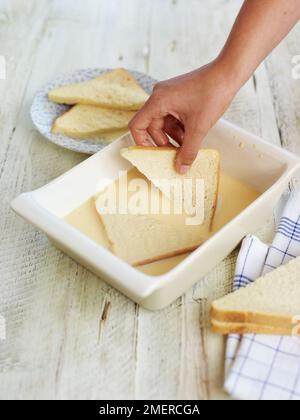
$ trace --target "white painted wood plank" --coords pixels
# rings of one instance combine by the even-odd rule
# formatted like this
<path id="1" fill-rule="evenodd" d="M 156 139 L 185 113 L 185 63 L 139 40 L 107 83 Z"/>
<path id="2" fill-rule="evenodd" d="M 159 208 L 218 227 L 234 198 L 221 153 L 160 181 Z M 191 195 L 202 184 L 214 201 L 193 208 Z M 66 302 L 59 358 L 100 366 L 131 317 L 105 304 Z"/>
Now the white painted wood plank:
<path id="1" fill-rule="evenodd" d="M 300 24 L 298 24 L 288 37 L 283 42 L 273 53 L 267 61 L 267 66 L 274 102 L 277 120 L 282 146 L 295 153 L 300 157 L 300 80 L 292 78 L 292 71 L 294 66 L 292 63 L 292 58 L 300 54 L 299 44 L 300 34 Z M 299 188 L 300 177 L 299 173 L 294 179 L 292 183 L 292 188 Z"/>
<path id="2" fill-rule="evenodd" d="M 5 343 L 5 354 L 1 361 L 8 372 L 2 374 L 1 392 L 5 397 L 35 398 L 134 398 L 134 387 L 137 311 L 135 305 L 49 245 L 43 236 L 18 219 L 19 230 L 14 229 L 15 218 L 6 207 L 3 219 L 7 240 L 12 243 L 14 252 L 9 259 L 7 250 L 1 248 L 3 258 L 8 259 L 8 269 L 7 278 L 8 290 L 4 290 L 10 327 L 9 331 L 15 330 L 15 335 Z M 56 1 L 45 26 L 43 35 L 37 44 L 37 55 L 18 118 L 18 123 L 9 145 L 7 164 L 3 169 L 3 176 L 11 180 L 11 195 L 16 195 L 20 190 L 30 189 L 47 182 L 80 161 L 83 157 L 56 147 L 44 141 L 32 130 L 28 115 L 29 105 L 36 90 L 44 83 L 61 72 L 80 67 L 99 65 L 97 58 L 101 54 L 102 63 L 107 65 L 110 60 L 105 58 L 105 50 L 100 51 L 98 41 L 91 27 L 96 15 L 101 15 L 104 22 L 110 9 L 102 8 L 100 3 L 95 1 L 88 4 L 94 8 L 85 14 L 81 7 L 76 15 L 72 11 L 72 20 L 68 23 L 66 7 L 64 17 L 60 9 L 61 2 Z M 137 56 L 144 46 L 143 36 L 132 41 L 132 54 Z M 120 51 L 127 41 L 118 37 L 111 37 L 110 50 L 116 50 L 116 42 Z M 115 29 L 120 34 L 126 21 L 117 14 Z M 107 320 L 101 320 L 106 303 L 111 304 Z M 23 158 L 16 162 L 15 152 L 22 144 Z M 131 13 L 136 13 L 135 20 L 142 15 L 136 8 Z M 19 273 L 17 291 L 16 284 L 15 273 Z M 126 7 L 118 11 L 124 16 Z M 17 305 L 15 313 L 10 305 Z M 29 249 L 30 255 L 23 256 Z M 9 293 L 14 297 L 9 300 Z M 14 177 L 9 177 L 14 172 Z"/>

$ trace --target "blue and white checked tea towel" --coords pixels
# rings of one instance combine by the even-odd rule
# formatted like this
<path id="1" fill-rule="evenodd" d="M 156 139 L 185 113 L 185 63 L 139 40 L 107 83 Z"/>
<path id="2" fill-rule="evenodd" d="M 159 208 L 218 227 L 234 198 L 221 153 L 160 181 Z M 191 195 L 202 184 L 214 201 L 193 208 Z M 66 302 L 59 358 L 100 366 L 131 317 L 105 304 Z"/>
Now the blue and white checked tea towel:
<path id="1" fill-rule="evenodd" d="M 226 357 L 226 376 L 225 389 L 234 398 L 245 400 L 300 400 L 300 338 L 294 337 L 281 337 L 258 335 L 248 335 L 244 336 L 230 335 L 228 339 Z M 238 260 L 234 285 L 235 289 L 245 286 L 254 281 L 263 274 L 267 273 L 294 258 L 300 256 L 300 191 L 292 194 L 286 206 L 280 221 L 272 247 L 268 246 L 253 236 L 249 236 L 244 240 Z"/>

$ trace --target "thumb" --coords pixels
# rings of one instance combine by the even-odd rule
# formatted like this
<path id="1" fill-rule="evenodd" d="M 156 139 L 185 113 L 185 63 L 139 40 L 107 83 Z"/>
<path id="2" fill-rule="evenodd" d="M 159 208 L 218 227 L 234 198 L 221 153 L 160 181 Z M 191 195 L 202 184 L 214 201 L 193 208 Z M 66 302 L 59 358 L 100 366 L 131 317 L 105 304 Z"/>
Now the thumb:
<path id="1" fill-rule="evenodd" d="M 184 137 L 183 143 L 177 155 L 176 162 L 175 166 L 178 173 L 183 174 L 187 173 L 190 168 L 197 157 L 204 135 L 203 131 L 199 130 L 192 126 L 187 126 Z"/>

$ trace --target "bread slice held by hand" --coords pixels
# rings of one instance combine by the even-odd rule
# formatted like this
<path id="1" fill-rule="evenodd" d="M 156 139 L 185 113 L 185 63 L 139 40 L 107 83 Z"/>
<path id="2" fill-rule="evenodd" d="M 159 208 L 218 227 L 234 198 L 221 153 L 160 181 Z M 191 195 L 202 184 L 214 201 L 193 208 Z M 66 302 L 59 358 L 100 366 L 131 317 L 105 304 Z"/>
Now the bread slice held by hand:
<path id="1" fill-rule="evenodd" d="M 161 180 L 167 180 L 171 182 L 176 181 L 192 180 L 193 182 L 190 193 L 192 206 L 185 201 L 186 197 L 184 194 L 179 198 L 182 200 L 182 208 L 191 214 L 197 203 L 197 197 L 196 180 L 203 180 L 205 189 L 204 200 L 204 223 L 211 228 L 217 204 L 220 176 L 220 156 L 219 152 L 215 150 L 205 149 L 200 150 L 194 163 L 186 175 L 182 175 L 176 172 L 175 165 L 177 150 L 172 147 L 142 147 L 134 146 L 122 150 L 121 155 L 131 163 L 156 186 L 164 192 L 161 188 Z M 171 190 L 169 198 L 177 201 L 177 198 L 173 192 L 177 190 Z"/>
<path id="2" fill-rule="evenodd" d="M 290 331 L 288 335 L 292 335 L 296 320 L 300 315 L 300 258 L 297 258 L 285 265 L 259 279 L 254 283 L 214 302 L 212 306 L 212 318 L 213 322 L 223 323 L 242 324 L 246 326 L 250 324 L 254 332 L 253 325 L 257 325 L 257 334 L 262 327 L 271 328 L 280 335 L 285 331 Z"/>
<path id="3" fill-rule="evenodd" d="M 133 266 L 140 266 L 175 256 L 185 254 L 194 250 L 200 246 L 207 238 L 207 229 L 201 225 L 197 226 L 191 226 L 186 223 L 186 215 L 165 214 L 161 210 L 154 214 L 153 212 L 137 213 L 131 212 L 130 210 L 123 213 L 119 211 L 108 213 L 103 211 L 103 203 L 105 203 L 107 195 L 107 189 L 96 198 L 96 208 L 105 228 L 113 253 L 120 258 Z M 128 180 L 126 194 L 128 194 L 129 204 L 136 194 L 131 188 L 130 181 L 145 183 L 145 188 L 140 188 L 138 193 L 139 197 L 139 202 L 145 202 L 148 208 L 151 204 L 149 198 L 152 187 L 150 181 L 141 174 L 137 169 L 133 169 L 128 175 Z M 123 185 L 124 180 L 122 176 L 114 185 L 118 194 L 120 190 L 125 191 Z M 160 203 L 162 202 L 162 193 L 157 189 Z"/>
<path id="4" fill-rule="evenodd" d="M 94 79 L 80 83 L 63 86 L 49 92 L 48 96 L 49 100 L 56 103 L 69 105 L 82 104 L 100 106 L 105 108 L 122 110 L 137 111 L 143 106 L 149 97 L 148 95 L 129 72 L 123 69 L 118 69 L 106 73 Z"/>
<path id="5" fill-rule="evenodd" d="M 99 107 L 88 105 L 76 105 L 56 120 L 53 126 L 52 132 L 56 134 L 60 134 L 79 139 L 92 138 L 98 135 L 105 134 L 116 131 L 119 131 L 123 129 L 127 129 L 128 124 L 135 114 L 133 111 L 127 111 L 111 110 Z"/>

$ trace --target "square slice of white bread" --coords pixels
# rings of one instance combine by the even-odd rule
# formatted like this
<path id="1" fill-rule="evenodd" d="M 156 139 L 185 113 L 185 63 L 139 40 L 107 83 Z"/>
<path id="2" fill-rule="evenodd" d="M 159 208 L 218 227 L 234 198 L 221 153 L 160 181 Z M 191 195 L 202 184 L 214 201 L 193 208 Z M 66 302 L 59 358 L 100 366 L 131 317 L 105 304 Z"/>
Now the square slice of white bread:
<path id="1" fill-rule="evenodd" d="M 133 214 L 130 212 L 123 214 L 119 212 L 112 214 L 104 214 L 102 213 L 105 190 L 96 200 L 96 208 L 104 225 L 114 253 L 123 260 L 134 266 L 139 266 L 189 252 L 193 251 L 204 242 L 209 233 L 206 226 L 201 225 L 197 226 L 190 226 L 186 224 L 186 219 L 187 215 L 164 214 L 160 211 L 156 214 Z M 128 175 L 128 189 L 127 193 L 130 200 L 134 193 L 130 190 L 130 180 L 142 180 L 146 183 L 148 192 L 153 188 L 149 180 L 142 175 L 137 169 L 133 169 Z M 148 193 L 144 189 L 139 192 L 140 199 L 143 200 L 142 194 L 146 195 L 145 199 L 148 199 Z M 119 191 L 121 179 L 116 182 L 116 191 Z M 156 190 L 161 202 L 162 196 L 160 191 Z"/>
<path id="2" fill-rule="evenodd" d="M 292 328 L 287 329 L 265 325 L 254 324 L 246 323 L 235 323 L 223 322 L 212 319 L 211 321 L 212 331 L 217 334 L 225 335 L 236 334 L 240 335 L 251 334 L 264 335 L 285 336 L 292 336 Z"/>
<path id="3" fill-rule="evenodd" d="M 220 322 L 246 324 L 254 324 L 272 327 L 275 329 L 292 330 L 295 321 L 295 317 L 299 317 L 300 313 L 300 257 L 260 278 L 256 282 L 229 295 L 221 299 L 214 302 L 212 306 L 212 319 Z"/>
<path id="4" fill-rule="evenodd" d="M 131 74 L 127 71 L 123 69 L 116 69 L 91 80 L 60 87 L 49 92 L 48 96 L 49 100 L 57 103 L 70 105 L 81 104 L 94 105 L 112 109 L 136 111 L 140 109 L 146 102 L 149 96 L 142 88 Z"/>
<path id="5" fill-rule="evenodd" d="M 92 138 L 96 136 L 128 128 L 128 124 L 135 114 L 135 111 L 123 111 L 103 108 L 90 105 L 76 105 L 63 115 L 56 119 L 56 120 L 51 131 L 56 134 L 60 134 L 79 139 Z"/>
<path id="6" fill-rule="evenodd" d="M 121 155 L 131 163 L 157 187 L 161 189 L 161 181 L 164 180 L 174 181 L 179 180 L 181 181 L 189 179 L 193 181 L 193 186 L 191 191 L 192 199 L 192 207 L 196 206 L 196 180 L 203 180 L 205 189 L 204 212 L 204 223 L 211 227 L 217 205 L 220 176 L 220 155 L 218 151 L 209 149 L 201 149 L 195 161 L 187 174 L 183 175 L 176 172 L 175 167 L 175 163 L 177 151 L 174 147 L 144 147 L 134 146 L 132 147 L 121 149 Z M 183 202 L 183 207 L 190 213 L 191 207 Z M 171 190 L 171 199 L 176 200 Z M 184 201 L 184 195 L 180 198 Z"/>

